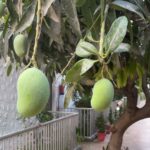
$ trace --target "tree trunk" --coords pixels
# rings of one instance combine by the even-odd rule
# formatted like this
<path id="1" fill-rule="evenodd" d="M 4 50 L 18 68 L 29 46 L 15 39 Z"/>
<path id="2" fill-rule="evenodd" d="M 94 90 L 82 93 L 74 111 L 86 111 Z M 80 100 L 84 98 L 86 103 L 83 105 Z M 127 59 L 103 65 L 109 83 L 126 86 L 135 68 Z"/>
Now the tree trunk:
<path id="1" fill-rule="evenodd" d="M 142 119 L 146 118 L 150 118 L 150 95 L 149 91 L 147 87 L 146 78 L 146 76 L 144 76 L 143 79 L 143 86 L 142 84 L 143 91 L 145 95 L 146 99 L 146 103 L 144 107 L 139 109 L 137 106 L 138 93 L 137 89 L 135 87 L 133 82 L 129 81 L 126 88 L 125 89 L 125 93 L 128 99 L 127 103 L 127 107 L 125 112 L 117 122 L 113 125 L 112 129 L 112 133 L 111 138 L 108 145 L 108 150 L 121 150 L 123 135 L 127 128 L 133 124 L 134 123 Z"/>
<path id="2" fill-rule="evenodd" d="M 122 143 L 123 137 L 123 135 L 127 128 L 133 123 L 134 123 L 134 120 L 130 119 L 130 116 L 128 112 L 126 111 L 123 115 L 111 129 L 112 133 L 110 141 L 108 146 L 108 150 L 121 150 Z"/>
<path id="3" fill-rule="evenodd" d="M 113 134 L 112 133 L 111 139 L 109 143 L 109 145 L 108 149 L 111 150 L 120 150 L 121 148 L 123 135 L 121 133 L 117 132 Z"/>
<path id="4" fill-rule="evenodd" d="M 108 149 L 111 150 L 120 150 L 121 148 L 122 143 L 122 139 L 123 135 L 121 133 L 117 132 L 115 133 L 111 136 L 111 140 L 110 140 Z M 116 141 L 117 141 L 117 142 L 116 143 Z"/>

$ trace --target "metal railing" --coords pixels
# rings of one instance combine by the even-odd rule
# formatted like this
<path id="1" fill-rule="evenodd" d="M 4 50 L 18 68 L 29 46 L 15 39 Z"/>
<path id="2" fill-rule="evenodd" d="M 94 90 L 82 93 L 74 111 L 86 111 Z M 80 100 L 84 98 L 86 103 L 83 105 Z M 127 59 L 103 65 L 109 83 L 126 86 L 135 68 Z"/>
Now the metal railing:
<path id="1" fill-rule="evenodd" d="M 96 125 L 95 126 L 96 119 L 100 114 L 99 112 L 95 112 L 94 109 L 90 108 L 68 108 L 66 109 L 65 110 L 65 111 L 70 112 L 78 112 L 79 114 L 79 121 L 78 130 L 80 131 L 78 131 L 81 136 L 86 139 L 91 139 L 95 136 L 97 132 Z"/>
<path id="2" fill-rule="evenodd" d="M 77 145 L 76 132 L 76 128 L 78 124 L 78 115 L 77 113 L 57 112 L 52 112 L 53 116 L 53 120 L 46 122 L 30 128 L 10 134 L 0 137 L 0 150 L 73 150 L 75 149 Z"/>

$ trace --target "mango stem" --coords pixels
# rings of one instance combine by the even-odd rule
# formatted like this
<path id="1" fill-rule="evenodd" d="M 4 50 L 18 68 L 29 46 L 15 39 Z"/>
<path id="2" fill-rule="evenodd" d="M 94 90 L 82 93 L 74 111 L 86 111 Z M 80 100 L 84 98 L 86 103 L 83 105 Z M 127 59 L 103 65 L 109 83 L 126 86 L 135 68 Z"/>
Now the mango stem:
<path id="1" fill-rule="evenodd" d="M 35 40 L 33 49 L 33 53 L 31 58 L 31 62 L 34 67 L 38 67 L 36 59 L 37 50 L 38 46 L 38 41 L 40 37 L 41 32 L 41 28 L 43 19 L 42 10 L 42 5 L 41 0 L 38 0 L 37 13 L 37 18 L 36 31 Z"/>

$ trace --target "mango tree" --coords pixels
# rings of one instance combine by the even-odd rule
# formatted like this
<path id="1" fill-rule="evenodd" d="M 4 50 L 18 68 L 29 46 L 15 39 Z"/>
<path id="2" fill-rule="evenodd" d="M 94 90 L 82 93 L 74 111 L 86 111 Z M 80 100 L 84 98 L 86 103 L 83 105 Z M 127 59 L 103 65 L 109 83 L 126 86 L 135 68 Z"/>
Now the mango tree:
<path id="1" fill-rule="evenodd" d="M 5 61 L 7 69 L 6 68 L 7 75 L 10 75 L 11 71 L 20 67 L 24 70 L 28 68 L 34 66 L 39 68 L 43 70 L 47 76 L 50 82 L 50 93 L 52 93 L 52 83 L 55 76 L 56 72 L 63 72 L 63 69 L 69 59 L 73 54 L 74 48 L 77 42 L 77 37 L 81 37 L 81 33 L 78 19 L 75 4 L 71 2 L 63 1 L 62 2 L 58 1 L 54 2 L 54 0 L 39 0 L 41 1 L 33 0 L 0 0 L 0 54 L 1 58 Z M 50 99 L 52 99 L 52 94 L 50 94 Z"/>
<path id="2" fill-rule="evenodd" d="M 109 150 L 120 150 L 121 148 L 123 134 L 130 125 L 142 119 L 150 117 L 150 93 L 147 85 L 149 81 L 149 68 L 150 56 L 149 52 L 150 44 L 150 1 L 148 0 L 143 1 L 139 0 L 91 0 L 55 0 L 0 0 L 0 26 L 1 32 L 0 43 L 0 54 L 2 58 L 4 58 L 8 65 L 7 74 L 10 74 L 12 67 L 12 63 L 16 65 L 16 68 L 20 67 L 25 66 L 25 69 L 31 66 L 41 68 L 45 71 L 47 75 L 52 77 L 56 71 L 66 75 L 66 79 L 65 81 L 68 85 L 67 97 L 65 101 L 65 106 L 67 106 L 70 98 L 75 90 L 82 91 L 84 90 L 84 86 L 90 86 L 92 93 L 92 87 L 98 85 L 99 81 L 108 81 L 109 85 L 105 87 L 110 93 L 104 95 L 104 102 L 98 102 L 100 97 L 97 88 L 93 92 L 93 100 L 100 105 L 99 111 L 106 107 L 113 98 L 113 91 L 122 91 L 127 97 L 127 106 L 125 111 L 121 118 L 115 122 L 111 130 L 112 134 L 108 147 Z M 146 103 L 143 108 L 137 108 L 137 103 L 138 93 L 142 91 L 145 93 Z M 17 37 L 23 35 L 26 37 L 22 37 L 21 42 L 18 42 Z M 23 49 L 19 53 L 17 50 L 19 46 Z M 109 100 L 107 104 L 105 104 L 105 99 Z M 106 84 L 105 84 L 99 89 L 103 89 Z"/>
<path id="3" fill-rule="evenodd" d="M 86 29 L 85 35 L 78 43 L 75 52 L 76 55 L 82 59 L 76 62 L 66 74 L 66 82 L 70 83 L 74 88 L 78 89 L 79 85 L 94 85 L 92 98 L 91 103 L 92 107 L 97 110 L 102 111 L 105 107 L 109 105 L 108 101 L 112 100 L 113 89 L 110 90 L 106 83 L 101 83 L 98 88 L 98 83 L 105 79 L 110 80 L 113 84 L 115 91 L 122 91 L 127 97 L 127 104 L 126 109 L 124 113 L 119 120 L 115 122 L 111 129 L 112 135 L 108 145 L 108 150 L 120 150 L 122 143 L 123 135 L 127 128 L 136 122 L 142 119 L 150 117 L 150 95 L 148 87 L 149 75 L 149 59 L 150 39 L 149 35 L 150 31 L 150 2 L 145 0 L 146 1 L 138 1 L 133 0 L 125 1 L 121 0 L 113 1 L 109 1 L 101 0 L 100 3 L 86 1 L 78 8 L 79 13 L 85 20 L 86 26 L 92 25 Z M 138 108 L 137 105 L 138 95 L 140 92 L 144 92 L 146 100 L 146 105 L 142 108 Z M 88 24 L 86 18 L 90 20 L 84 10 L 87 14 L 89 10 L 95 20 Z M 89 5 L 90 7 L 86 7 L 89 3 L 94 3 L 99 5 L 94 9 L 92 11 L 93 5 Z M 99 20 L 95 17 L 100 17 L 100 26 L 99 24 L 100 30 L 97 30 L 97 23 Z M 87 11 L 84 9 L 88 9 Z"/>

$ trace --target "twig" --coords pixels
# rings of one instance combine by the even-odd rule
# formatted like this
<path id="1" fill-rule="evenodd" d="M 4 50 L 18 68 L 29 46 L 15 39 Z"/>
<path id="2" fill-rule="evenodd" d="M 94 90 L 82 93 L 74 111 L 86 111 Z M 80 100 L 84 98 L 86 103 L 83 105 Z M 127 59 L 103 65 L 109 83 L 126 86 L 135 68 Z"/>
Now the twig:
<path id="1" fill-rule="evenodd" d="M 63 74 L 70 64 L 74 58 L 75 57 L 75 53 L 74 52 L 71 58 L 70 58 L 68 63 L 67 64 L 61 72 L 61 76 Z M 93 28 L 95 24 L 98 20 L 100 16 L 99 14 L 96 19 L 95 19 L 93 23 L 89 29 L 89 31 Z M 86 34 L 83 38 L 83 40 L 85 40 L 87 36 Z"/>
<path id="2" fill-rule="evenodd" d="M 92 29 L 98 20 L 100 16 L 100 13 L 95 20 L 94 19 L 93 23 L 89 29 L 89 31 Z M 87 35 L 88 34 L 86 34 L 83 39 L 84 41 L 86 39 Z M 99 41 L 98 42 L 99 44 Z"/>
<path id="3" fill-rule="evenodd" d="M 25 70 L 32 64 L 31 59 L 28 64 L 27 64 L 23 70 Z"/>
<path id="4" fill-rule="evenodd" d="M 75 56 L 75 52 L 69 60 L 67 64 L 61 72 L 61 75 L 63 75 L 63 74 L 70 64 L 74 58 Z"/>
<path id="5" fill-rule="evenodd" d="M 101 73 L 101 77 L 104 78 L 104 63 L 102 66 Z"/>
<path id="6" fill-rule="evenodd" d="M 38 0 L 37 13 L 37 18 L 36 31 L 35 40 L 33 49 L 33 53 L 30 61 L 26 67 L 24 69 L 28 68 L 31 64 L 35 67 L 38 67 L 36 60 L 36 57 L 38 45 L 38 41 L 40 36 L 42 23 L 43 18 L 42 11 L 42 7 L 41 9 L 42 3 L 41 5 L 41 0 Z"/>
<path id="7" fill-rule="evenodd" d="M 108 65 L 106 69 L 106 70 L 108 74 L 110 79 L 117 88 L 118 88 L 118 87 L 114 80 L 113 79 L 113 78 L 110 72 L 109 73 Z"/>

